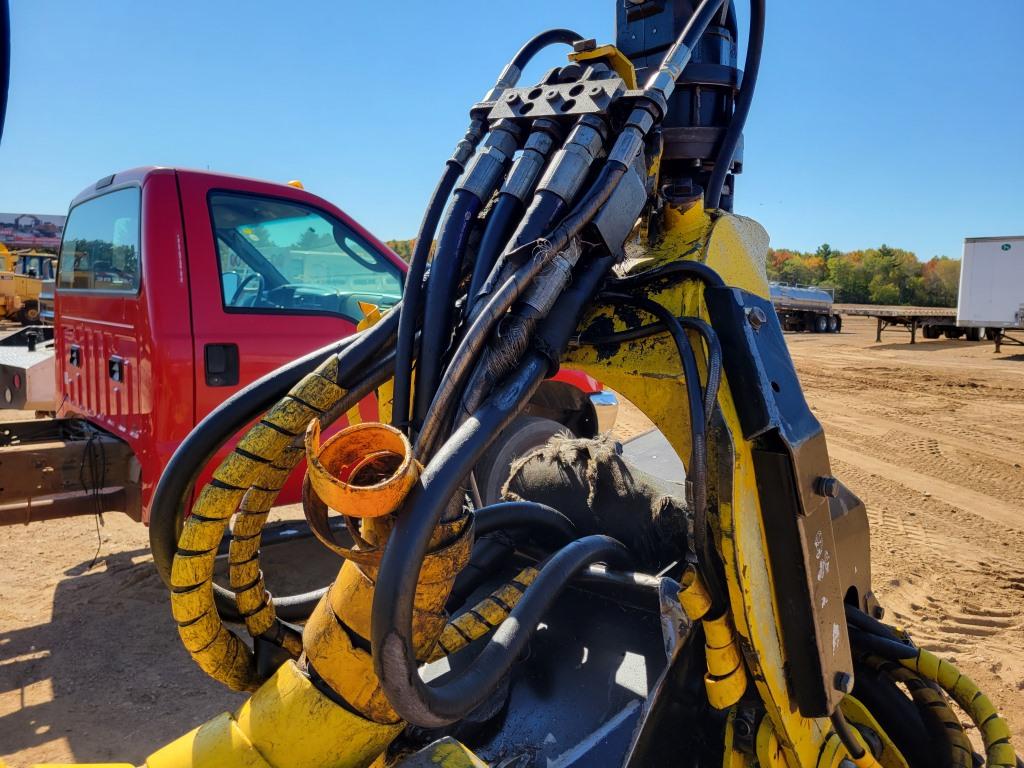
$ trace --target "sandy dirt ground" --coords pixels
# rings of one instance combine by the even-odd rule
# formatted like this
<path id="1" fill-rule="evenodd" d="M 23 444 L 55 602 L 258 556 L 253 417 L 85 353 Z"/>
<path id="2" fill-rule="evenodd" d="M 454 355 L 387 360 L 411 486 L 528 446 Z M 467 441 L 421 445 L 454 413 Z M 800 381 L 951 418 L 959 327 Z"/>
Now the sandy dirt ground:
<path id="1" fill-rule="evenodd" d="M 1024 739 L 1024 357 L 1009 346 L 995 356 L 990 344 L 929 340 L 910 347 L 907 336 L 894 331 L 876 345 L 869 320 L 851 319 L 840 336 L 792 335 L 787 337 L 810 404 L 826 428 L 834 470 L 867 504 L 872 525 L 872 557 L 876 592 L 888 611 L 887 618 L 904 624 L 921 643 L 950 658 L 982 685 Z M 101 528 L 91 517 L 0 530 L 0 753 L 13 767 L 44 761 L 141 760 L 154 749 L 222 711 L 236 707 L 243 699 L 206 678 L 182 649 L 169 613 L 166 594 L 147 556 L 147 530 L 120 515 L 107 515 Z M 308 540 L 269 549 L 270 590 L 325 583 L 338 564 Z M 628 404 L 621 411 L 619 431 L 623 438 L 643 433 L 651 425 Z M 295 578 L 284 563 L 299 561 L 314 571 Z"/>

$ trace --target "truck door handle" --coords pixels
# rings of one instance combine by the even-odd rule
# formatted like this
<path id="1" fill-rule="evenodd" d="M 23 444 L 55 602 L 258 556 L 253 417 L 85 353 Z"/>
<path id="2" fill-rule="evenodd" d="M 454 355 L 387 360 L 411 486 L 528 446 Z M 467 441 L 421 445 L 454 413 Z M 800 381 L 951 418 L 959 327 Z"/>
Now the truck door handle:
<path id="1" fill-rule="evenodd" d="M 233 386 L 239 384 L 239 352 L 237 344 L 231 343 L 227 344 L 205 344 L 204 351 L 205 381 L 207 386 L 215 387 Z"/>

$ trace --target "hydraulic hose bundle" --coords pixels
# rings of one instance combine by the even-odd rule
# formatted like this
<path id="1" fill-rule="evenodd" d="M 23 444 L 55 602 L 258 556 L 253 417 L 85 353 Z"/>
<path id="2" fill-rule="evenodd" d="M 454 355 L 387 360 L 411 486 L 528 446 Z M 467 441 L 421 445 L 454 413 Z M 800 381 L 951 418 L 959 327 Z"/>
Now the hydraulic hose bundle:
<path id="1" fill-rule="evenodd" d="M 766 743 L 779 755 L 789 747 L 767 712 L 795 717 L 792 701 L 770 702 L 735 592 L 742 590 L 721 540 L 736 533 L 725 528 L 713 441 L 728 442 L 723 411 L 737 394 L 724 383 L 729 338 L 705 318 L 705 293 L 730 291 L 716 271 L 697 261 L 677 259 L 621 278 L 611 275 L 641 215 L 666 201 L 655 189 L 663 147 L 662 124 L 689 62 L 709 27 L 735 13 L 724 0 L 701 0 L 643 88 L 628 88 L 613 53 L 550 71 L 536 89 L 516 89 L 521 71 L 540 50 L 554 43 L 588 47 L 574 31 L 552 30 L 535 37 L 514 57 L 472 116 L 431 197 L 417 237 L 401 302 L 368 329 L 286 366 L 241 391 L 210 414 L 177 450 L 156 491 L 151 535 L 157 567 L 171 588 L 173 613 L 183 642 L 202 669 L 234 689 L 286 692 L 315 708 L 336 704 L 359 747 L 339 765 L 365 765 L 409 724 L 435 729 L 460 721 L 487 701 L 512 669 L 544 615 L 572 581 L 601 563 L 616 571 L 636 565 L 637 553 L 603 531 L 584 536 L 559 510 L 526 501 L 482 507 L 470 499 L 475 465 L 557 367 L 569 346 L 611 348 L 668 335 L 681 373 L 690 452 L 687 463 L 688 545 L 678 556 L 678 603 L 703 636 L 704 704 L 724 713 L 758 712 L 765 735 L 762 745 L 742 744 L 734 765 L 769 765 Z M 915 744 L 888 736 L 900 724 L 862 705 L 857 697 L 919 708 L 921 722 L 945 734 L 943 757 L 951 766 L 968 765 L 973 753 L 939 687 L 970 715 L 982 731 L 990 767 L 1015 765 L 1005 724 L 972 681 L 851 605 L 846 616 L 857 664 L 872 673 L 838 705 L 799 725 L 822 746 L 862 767 L 880 764 L 864 734 L 876 729 L 879 744 L 910 750 Z M 309 461 L 303 502 L 314 535 L 345 560 L 331 587 L 291 598 L 270 597 L 258 560 L 261 533 L 278 491 L 304 455 Z M 462 605 L 475 585 L 458 582 L 478 535 L 506 529 L 547 531 L 558 544 L 451 621 L 446 611 L 454 593 Z M 718 208 L 751 103 L 763 39 L 764 2 L 753 0 L 746 72 L 709 174 L 706 208 Z M 393 378 L 391 424 L 357 424 L 321 442 L 321 429 Z M 647 319 L 625 330 L 578 335 L 581 318 L 602 303 Z M 196 476 L 227 439 L 259 417 L 200 493 L 189 517 L 184 513 Z M 421 679 L 421 665 L 458 652 L 487 635 L 482 651 L 439 683 Z M 654 299 L 658 292 L 682 281 L 694 289 L 696 311 L 680 313 Z M 224 620 L 242 621 L 261 649 L 277 648 L 273 678 Z M 230 591 L 213 584 L 214 559 L 231 522 Z M 326 521 L 331 508 L 344 515 L 352 546 L 339 545 Z M 660 586 L 655 577 L 637 573 L 636 582 Z M 303 629 L 287 623 L 309 617 Z"/>

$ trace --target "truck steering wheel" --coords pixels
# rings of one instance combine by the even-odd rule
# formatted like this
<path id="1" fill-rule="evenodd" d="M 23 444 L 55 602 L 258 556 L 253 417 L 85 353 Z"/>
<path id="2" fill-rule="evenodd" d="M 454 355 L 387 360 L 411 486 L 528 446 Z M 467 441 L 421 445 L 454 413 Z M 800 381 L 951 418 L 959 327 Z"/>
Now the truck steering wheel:
<path id="1" fill-rule="evenodd" d="M 263 294 L 265 285 L 263 276 L 257 272 L 253 272 L 242 279 L 231 298 L 229 305 L 236 306 L 245 288 L 253 279 L 257 279 L 259 283 L 256 294 L 257 301 Z"/>

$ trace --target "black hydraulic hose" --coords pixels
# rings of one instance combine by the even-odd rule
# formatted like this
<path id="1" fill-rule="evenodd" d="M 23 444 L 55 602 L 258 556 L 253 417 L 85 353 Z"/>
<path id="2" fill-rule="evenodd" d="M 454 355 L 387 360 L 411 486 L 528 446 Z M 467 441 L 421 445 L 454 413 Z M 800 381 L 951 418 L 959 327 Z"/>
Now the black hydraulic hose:
<path id="1" fill-rule="evenodd" d="M 470 560 L 456 578 L 447 602 L 450 611 L 463 605 L 469 596 L 484 580 L 488 578 L 528 539 L 540 533 L 545 545 L 550 543 L 543 534 L 555 534 L 550 538 L 560 546 L 577 538 L 576 528 L 570 519 L 552 507 L 532 501 L 508 501 L 490 505 L 474 511 L 474 532 L 475 540 Z"/>
<path id="2" fill-rule="evenodd" d="M 534 243 L 543 237 L 544 233 L 549 232 L 565 211 L 566 206 L 563 200 L 557 195 L 541 189 L 535 195 L 511 239 L 507 239 L 507 246 L 492 266 L 477 293 L 484 292 L 476 296 L 481 306 L 488 296 L 519 266 L 515 261 L 522 258 L 525 252 L 523 247 Z M 476 313 L 470 313 L 470 320 L 475 319 Z"/>
<path id="3" fill-rule="evenodd" d="M 556 534 L 564 541 L 571 541 L 576 535 L 576 527 L 568 517 L 556 509 L 547 505 L 530 501 L 508 501 L 493 504 L 474 511 L 474 530 L 476 535 L 480 536 L 496 531 L 512 528 L 528 528 L 531 534 L 539 527 Z"/>
<path id="4" fill-rule="evenodd" d="M 610 163 L 605 165 L 588 193 L 563 222 L 544 240 L 544 251 L 536 254 L 542 242 L 531 242 L 520 247 L 510 258 L 525 258 L 534 253 L 519 269 L 511 274 L 498 289 L 477 304 L 475 318 L 461 340 L 443 376 L 431 406 L 438 418 L 448 413 L 456 394 L 460 392 L 466 377 L 475 365 L 497 323 L 557 254 L 566 248 L 571 238 L 577 235 L 593 218 L 610 196 L 627 170 L 626 166 Z M 427 439 L 423 444 L 429 444 L 433 440 Z M 432 415 L 431 421 L 438 422 Z"/>
<path id="5" fill-rule="evenodd" d="M 850 624 L 848 628 L 851 644 L 861 650 L 866 650 L 891 660 L 914 659 L 918 654 L 918 649 L 903 642 L 889 639 L 860 629 Z"/>
<path id="6" fill-rule="evenodd" d="M 896 642 L 903 642 L 902 638 L 897 634 L 895 630 L 854 606 L 847 603 L 848 604 L 844 604 L 845 610 L 845 615 L 848 623 L 865 632 L 868 632 Z"/>
<path id="7" fill-rule="evenodd" d="M 442 373 L 442 356 L 448 345 L 456 291 L 467 242 L 481 202 L 477 196 L 465 190 L 458 190 L 455 194 L 441 231 L 436 254 L 432 263 L 427 284 L 422 331 L 423 336 L 433 347 L 431 354 L 421 355 L 417 364 L 414 407 L 414 423 L 420 423 L 428 410 Z"/>
<path id="8" fill-rule="evenodd" d="M 403 309 L 399 326 L 396 350 L 396 371 L 393 389 L 392 424 L 401 430 L 407 427 L 410 415 L 412 368 L 415 351 L 415 336 L 419 317 L 424 275 L 434 235 L 448 198 L 464 169 L 463 161 L 454 156 L 448 162 L 444 173 L 432 195 L 421 224 L 407 274 L 403 295 Z M 474 147 L 482 134 L 482 128 L 476 126 L 481 121 L 475 121 L 467 135 Z"/>
<path id="9" fill-rule="evenodd" d="M 750 18 L 748 43 L 741 86 L 738 94 L 730 123 L 718 152 L 709 182 L 705 206 L 710 209 L 719 209 L 726 178 L 744 129 L 753 99 L 762 56 L 765 28 L 765 0 L 750 0 Z"/>
<path id="10" fill-rule="evenodd" d="M 701 262 L 686 260 L 678 260 L 653 269 L 616 279 L 608 281 L 607 289 L 617 291 L 626 291 L 646 286 L 653 281 L 677 277 L 700 280 L 707 287 L 725 287 L 724 281 L 718 273 L 710 267 Z"/>
<path id="11" fill-rule="evenodd" d="M 495 631 L 489 642 L 470 666 L 440 686 L 430 686 L 423 682 L 415 665 L 407 667 L 401 639 L 395 635 L 386 636 L 382 646 L 374 645 L 374 659 L 390 702 L 397 712 L 409 722 L 425 727 L 439 727 L 460 720 L 484 701 L 518 659 L 538 624 L 557 598 L 576 575 L 594 563 L 603 562 L 622 567 L 629 564 L 629 553 L 621 543 L 607 536 L 591 535 L 574 541 L 559 550 L 546 562 L 509 616 Z M 403 676 L 407 682 L 401 692 L 392 692 L 390 684 L 396 674 Z M 403 695 L 408 688 L 415 688 L 416 696 Z"/>
<path id="12" fill-rule="evenodd" d="M 523 45 L 506 67 L 506 71 L 512 67 L 521 72 L 537 54 L 545 48 L 558 44 L 572 46 L 584 38 L 575 31 L 563 28 L 553 28 L 540 33 Z"/>
<path id="13" fill-rule="evenodd" d="M 446 203 L 468 160 L 486 131 L 486 121 L 474 117 L 453 156 L 447 163 L 446 169 L 432 195 L 421 224 L 406 280 L 403 297 L 406 310 L 399 329 L 393 402 L 392 423 L 401 430 L 407 428 L 411 413 L 412 387 L 412 367 L 415 354 L 415 333 L 420 314 L 420 300 L 423 288 L 422 283 L 434 236 Z M 584 38 L 573 30 L 555 28 L 540 33 L 524 44 L 503 70 L 487 98 L 498 99 L 505 90 L 517 84 L 524 68 L 540 51 L 549 46 L 559 44 L 572 45 Z"/>
<path id="14" fill-rule="evenodd" d="M 695 353 L 681 322 L 673 313 L 656 302 L 645 297 L 603 292 L 599 298 L 615 303 L 632 305 L 655 316 L 666 327 L 673 339 L 682 364 L 688 401 L 691 442 L 691 460 L 687 472 L 687 479 L 692 488 L 694 512 L 694 543 L 702 577 L 705 581 L 712 603 L 710 613 L 712 617 L 720 616 L 728 604 L 726 591 L 709 535 L 709 525 L 707 507 L 707 427 L 709 416 L 705 413 Z"/>
<path id="15" fill-rule="evenodd" d="M 503 428 L 516 416 L 547 374 L 557 367 L 551 361 L 560 355 L 580 315 L 615 259 L 607 253 L 594 259 L 571 286 L 562 295 L 538 332 L 546 353 L 532 351 L 474 415 L 457 429 L 430 461 L 396 521 L 378 573 L 372 613 L 371 632 L 375 669 L 391 703 L 402 716 L 419 725 L 450 721 L 449 700 L 440 718 L 431 712 L 436 701 L 419 678 L 412 642 L 412 609 L 416 585 L 433 531 L 465 478 Z M 492 664 L 503 673 L 516 661 L 513 655 Z"/>
<path id="16" fill-rule="evenodd" d="M 830 717 L 833 727 L 843 745 L 854 760 L 859 760 L 865 756 L 865 752 L 864 748 L 845 719 L 839 706 L 830 714 Z"/>
<path id="17" fill-rule="evenodd" d="M 313 371 L 330 355 L 339 355 L 342 368 L 341 386 L 350 386 L 363 371 L 365 364 L 391 340 L 397 327 L 400 310 L 400 303 L 377 324 L 368 329 L 314 351 L 269 373 L 235 393 L 207 415 L 179 445 L 165 468 L 153 496 L 149 525 L 150 543 L 156 568 L 163 582 L 170 586 L 171 566 L 194 482 L 211 459 L 233 436 L 284 396 L 302 378 Z"/>
<path id="18" fill-rule="evenodd" d="M 703 339 L 707 348 L 707 372 L 704 391 L 705 427 L 709 431 L 716 404 L 721 381 L 722 363 L 722 349 L 717 334 L 709 324 L 699 318 L 691 317 L 683 317 L 678 319 L 683 327 L 697 332 Z"/>
<path id="19" fill-rule="evenodd" d="M 2 139 L 8 103 L 11 63 L 11 34 L 9 4 L 8 0 L 0 0 L 0 142 Z"/>
<path id="20" fill-rule="evenodd" d="M 513 195 L 501 194 L 489 216 L 478 248 L 468 291 L 469 306 L 466 310 L 471 311 L 472 306 L 499 256 L 517 219 L 522 212 L 522 203 Z"/>
<path id="21" fill-rule="evenodd" d="M 709 428 L 720 384 L 722 365 L 722 355 L 720 341 L 711 326 L 699 318 L 678 317 L 679 322 L 685 327 L 700 333 L 708 349 L 708 374 L 704 389 L 705 426 Z M 573 341 L 573 346 L 609 346 L 633 341 L 668 332 L 666 325 L 661 322 L 654 322 L 631 329 L 599 335 L 583 336 Z"/>

